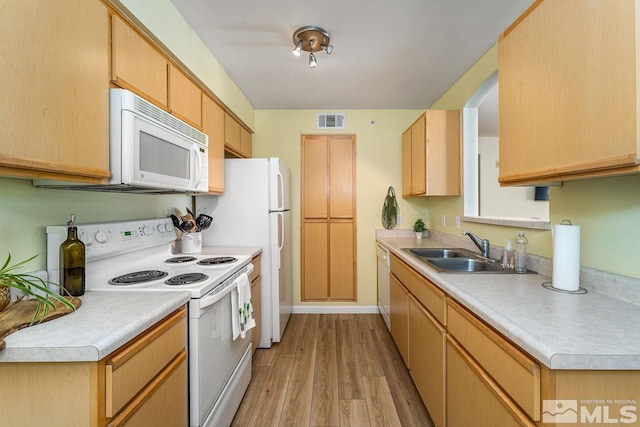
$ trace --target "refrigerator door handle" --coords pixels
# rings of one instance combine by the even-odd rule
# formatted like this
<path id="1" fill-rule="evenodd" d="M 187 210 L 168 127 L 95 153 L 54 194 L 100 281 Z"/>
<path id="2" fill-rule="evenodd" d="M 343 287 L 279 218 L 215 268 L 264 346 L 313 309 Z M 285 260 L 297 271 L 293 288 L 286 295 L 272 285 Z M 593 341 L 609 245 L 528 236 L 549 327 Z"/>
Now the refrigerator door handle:
<path id="1" fill-rule="evenodd" d="M 278 244 L 278 249 L 279 255 L 282 251 L 284 246 L 285 236 L 285 235 L 284 212 L 279 212 L 277 213 L 278 217 L 279 239 Z M 280 255 L 277 257 L 278 261 L 278 268 L 282 267 L 281 266 L 281 257 Z"/>
<path id="2" fill-rule="evenodd" d="M 282 174 L 280 170 L 279 169 L 277 173 L 278 189 L 278 201 L 277 199 L 278 206 L 278 210 L 283 210 L 284 208 L 284 179 Z"/>

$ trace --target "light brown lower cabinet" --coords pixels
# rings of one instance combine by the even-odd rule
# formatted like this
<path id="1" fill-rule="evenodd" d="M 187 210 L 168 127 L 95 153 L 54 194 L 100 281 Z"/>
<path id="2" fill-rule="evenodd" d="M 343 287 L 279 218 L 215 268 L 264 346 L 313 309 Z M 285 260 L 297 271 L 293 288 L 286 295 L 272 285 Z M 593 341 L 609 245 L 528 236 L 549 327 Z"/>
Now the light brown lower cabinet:
<path id="1" fill-rule="evenodd" d="M 488 427 L 535 426 L 509 398 L 502 390 L 480 366 L 455 340 L 448 336 L 446 354 L 447 376 L 446 386 L 447 422 L 449 427 Z"/>
<path id="2" fill-rule="evenodd" d="M 251 297 L 256 325 L 252 330 L 252 351 L 255 351 L 260 342 L 261 334 L 261 300 L 262 296 L 261 283 L 261 254 L 252 259 L 252 262 L 254 269 L 250 276 L 251 290 Z"/>
<path id="3" fill-rule="evenodd" d="M 407 366 L 409 363 L 409 295 L 408 291 L 398 280 L 393 274 L 390 274 L 390 312 L 391 334 L 402 357 Z"/>
<path id="4" fill-rule="evenodd" d="M 409 300 L 409 372 L 419 392 L 436 427 L 446 427 L 445 398 L 445 353 L 446 331 L 418 300 L 410 295 Z"/>
<path id="5" fill-rule="evenodd" d="M 182 307 L 171 314 L 102 360 L 93 362 L 17 363 L 0 363 L 0 425 L 15 426 L 79 427 L 163 426 L 170 427 L 184 427 L 188 420 L 187 393 L 187 371 L 186 308 Z"/>
<path id="6" fill-rule="evenodd" d="M 640 416 L 637 403 L 640 399 L 640 370 L 579 370 L 549 369 L 502 335 L 395 255 L 391 253 L 390 296 L 391 334 L 428 411 L 436 427 L 494 427 L 527 426 L 548 427 L 594 424 L 614 424 L 637 425 Z M 557 423 L 553 420 L 556 410 L 552 405 L 558 401 L 572 401 L 577 405 L 576 421 L 569 423 Z"/>

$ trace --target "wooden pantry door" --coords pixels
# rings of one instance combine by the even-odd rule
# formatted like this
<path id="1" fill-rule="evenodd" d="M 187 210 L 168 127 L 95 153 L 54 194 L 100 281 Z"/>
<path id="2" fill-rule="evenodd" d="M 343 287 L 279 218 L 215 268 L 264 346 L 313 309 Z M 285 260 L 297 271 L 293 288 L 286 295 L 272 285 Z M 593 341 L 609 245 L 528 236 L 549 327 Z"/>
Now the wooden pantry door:
<path id="1" fill-rule="evenodd" d="M 301 143 L 301 203 L 302 207 L 301 236 L 302 301 L 357 301 L 356 260 L 356 187 L 355 180 L 356 148 L 355 135 L 329 134 L 331 135 L 303 135 Z"/>

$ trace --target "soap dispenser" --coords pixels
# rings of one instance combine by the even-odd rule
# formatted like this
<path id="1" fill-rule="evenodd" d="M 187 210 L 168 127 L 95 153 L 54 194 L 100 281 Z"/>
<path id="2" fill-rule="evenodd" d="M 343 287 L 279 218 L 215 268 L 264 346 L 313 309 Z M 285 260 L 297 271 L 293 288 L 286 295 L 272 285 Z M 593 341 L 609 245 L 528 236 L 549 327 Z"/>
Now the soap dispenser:
<path id="1" fill-rule="evenodd" d="M 75 225 L 76 215 L 71 213 L 71 220 L 67 222 L 68 230 L 68 234 L 67 238 L 60 246 L 60 285 L 70 296 L 80 296 L 84 294 L 85 290 L 85 244 L 78 238 L 77 229 Z"/>
<path id="2" fill-rule="evenodd" d="M 511 240 L 505 240 L 505 246 L 503 252 L 501 261 L 504 269 L 510 270 L 514 270 L 515 255 Z"/>

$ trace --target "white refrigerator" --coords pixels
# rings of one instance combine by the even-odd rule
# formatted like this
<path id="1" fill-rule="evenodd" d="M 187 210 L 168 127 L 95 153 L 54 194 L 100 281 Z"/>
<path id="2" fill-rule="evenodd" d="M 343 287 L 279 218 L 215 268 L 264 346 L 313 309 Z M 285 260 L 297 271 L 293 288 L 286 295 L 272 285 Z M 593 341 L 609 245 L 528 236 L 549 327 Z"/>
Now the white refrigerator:
<path id="1" fill-rule="evenodd" d="M 203 246 L 262 246 L 261 272 L 262 276 L 261 289 L 261 327 L 262 331 L 259 347 L 266 348 L 271 347 L 271 343 L 280 341 L 292 310 L 291 229 L 289 182 L 289 169 L 277 158 L 265 158 L 261 159 L 225 159 L 225 190 L 222 196 L 196 196 L 196 209 L 200 212 L 205 212 L 213 217 L 213 224 L 203 235 Z"/>

